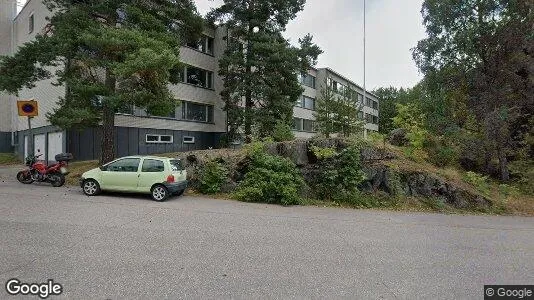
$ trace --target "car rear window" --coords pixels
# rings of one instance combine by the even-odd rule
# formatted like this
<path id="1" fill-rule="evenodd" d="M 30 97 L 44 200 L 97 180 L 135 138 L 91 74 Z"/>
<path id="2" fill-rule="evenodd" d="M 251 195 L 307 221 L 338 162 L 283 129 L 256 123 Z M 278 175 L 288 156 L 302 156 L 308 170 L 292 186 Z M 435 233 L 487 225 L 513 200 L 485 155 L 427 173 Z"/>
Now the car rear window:
<path id="1" fill-rule="evenodd" d="M 160 160 L 150 159 L 145 159 L 143 162 L 142 168 L 142 172 L 163 172 L 164 170 L 164 162 Z"/>
<path id="2" fill-rule="evenodd" d="M 179 171 L 183 170 L 182 162 L 179 160 L 170 160 L 171 170 L 172 171 Z"/>

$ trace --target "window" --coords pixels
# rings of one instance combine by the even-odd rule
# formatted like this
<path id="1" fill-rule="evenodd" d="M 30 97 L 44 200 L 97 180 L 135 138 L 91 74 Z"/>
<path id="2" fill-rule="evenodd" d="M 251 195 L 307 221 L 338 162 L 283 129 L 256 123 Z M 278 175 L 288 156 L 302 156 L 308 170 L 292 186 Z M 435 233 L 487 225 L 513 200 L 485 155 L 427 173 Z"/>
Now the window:
<path id="1" fill-rule="evenodd" d="M 374 121 L 371 123 L 378 124 L 379 123 L 378 118 L 378 117 L 373 115 L 372 120 Z"/>
<path id="2" fill-rule="evenodd" d="M 29 27 L 29 33 L 32 33 L 34 30 L 34 17 L 33 12 L 29 17 L 28 23 Z"/>
<path id="3" fill-rule="evenodd" d="M 185 79 L 187 83 L 199 86 L 206 88 L 213 88 L 213 72 L 190 66 L 186 66 L 186 77 Z"/>
<path id="4" fill-rule="evenodd" d="M 367 123 L 373 123 L 373 115 L 369 114 L 366 113 L 365 115 L 365 119 Z"/>
<path id="5" fill-rule="evenodd" d="M 316 126 L 315 121 L 311 120 L 298 118 L 294 118 L 293 121 L 293 130 L 295 131 L 299 131 L 314 132 L 316 131 L 315 124 Z"/>
<path id="6" fill-rule="evenodd" d="M 213 55 L 214 43 L 214 39 L 211 37 L 203 35 L 200 39 L 196 41 L 188 42 L 185 45 L 198 51 L 212 55 Z"/>
<path id="7" fill-rule="evenodd" d="M 294 118 L 293 121 L 293 130 L 298 131 L 302 131 L 303 126 L 302 123 L 302 119 L 298 118 Z"/>
<path id="8" fill-rule="evenodd" d="M 180 160 L 170 160 L 171 171 L 182 171 L 184 169 Z"/>
<path id="9" fill-rule="evenodd" d="M 303 131 L 312 132 L 314 132 L 314 127 L 315 127 L 314 123 L 316 123 L 312 120 L 303 119 Z"/>
<path id="10" fill-rule="evenodd" d="M 363 100 L 364 96 L 363 95 L 358 93 L 358 101 L 362 106 L 363 104 Z"/>
<path id="11" fill-rule="evenodd" d="M 114 172 L 137 172 L 139 167 L 140 159 L 138 158 L 125 158 L 111 163 L 107 165 L 105 165 L 105 171 Z"/>
<path id="12" fill-rule="evenodd" d="M 358 113 L 358 119 L 363 120 L 363 113 L 364 112 L 360 111 Z"/>
<path id="13" fill-rule="evenodd" d="M 184 136 L 183 139 L 183 143 L 186 144 L 194 144 L 195 142 L 195 137 L 188 136 Z"/>
<path id="14" fill-rule="evenodd" d="M 314 76 L 307 74 L 301 74 L 301 84 L 315 89 L 316 87 L 316 79 Z"/>
<path id="15" fill-rule="evenodd" d="M 337 92 L 338 90 L 338 82 L 336 81 L 332 81 L 332 89 Z"/>
<path id="16" fill-rule="evenodd" d="M 141 172 L 163 172 L 165 168 L 164 169 L 164 165 L 163 161 L 154 159 L 144 159 Z"/>
<path id="17" fill-rule="evenodd" d="M 372 105 L 373 108 L 378 110 L 378 102 L 376 101 L 374 101 L 373 100 Z"/>
<path id="18" fill-rule="evenodd" d="M 206 50 L 205 52 L 211 55 L 215 54 L 214 53 L 214 39 L 210 37 L 206 37 Z"/>
<path id="19" fill-rule="evenodd" d="M 151 134 L 147 134 L 146 137 L 146 143 L 173 143 L 173 136 L 171 135 L 165 135 Z"/>
<path id="20" fill-rule="evenodd" d="M 304 96 L 300 97 L 297 101 L 295 105 L 295 107 L 303 107 L 304 105 Z"/>
<path id="21" fill-rule="evenodd" d="M 182 104 L 182 119 L 186 120 L 209 123 L 213 122 L 213 105 L 208 105 L 190 102 L 185 102 L 185 100 Z"/>
<path id="22" fill-rule="evenodd" d="M 369 107 L 373 106 L 372 105 L 372 99 L 366 97 L 365 101 L 366 103 L 365 105 Z"/>
<path id="23" fill-rule="evenodd" d="M 315 110 L 315 101 L 317 101 L 313 98 L 305 96 L 302 96 L 297 106 L 308 109 L 313 110 Z"/>

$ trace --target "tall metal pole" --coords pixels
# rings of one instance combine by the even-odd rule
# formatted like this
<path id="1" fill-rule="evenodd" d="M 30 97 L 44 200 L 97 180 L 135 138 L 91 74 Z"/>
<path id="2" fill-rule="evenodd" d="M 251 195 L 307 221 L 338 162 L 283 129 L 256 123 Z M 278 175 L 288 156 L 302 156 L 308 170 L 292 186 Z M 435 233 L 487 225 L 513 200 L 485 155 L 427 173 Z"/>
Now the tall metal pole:
<path id="1" fill-rule="evenodd" d="M 366 105 L 367 101 L 366 82 L 366 0 L 363 0 L 363 15 L 364 13 L 363 20 L 363 71 L 363 80 L 364 92 L 363 103 L 364 101 L 362 108 Z M 366 139 L 367 135 L 367 131 L 368 130 L 364 129 L 364 136 Z M 367 123 L 366 117 L 364 112 L 364 115 L 365 123 Z"/>

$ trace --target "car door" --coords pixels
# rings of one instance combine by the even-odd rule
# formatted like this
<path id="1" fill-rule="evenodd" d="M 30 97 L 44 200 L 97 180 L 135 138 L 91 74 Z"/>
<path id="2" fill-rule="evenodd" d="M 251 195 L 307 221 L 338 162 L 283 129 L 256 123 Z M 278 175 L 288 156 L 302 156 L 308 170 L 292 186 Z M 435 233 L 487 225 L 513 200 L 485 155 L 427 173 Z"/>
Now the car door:
<path id="1" fill-rule="evenodd" d="M 141 160 L 140 158 L 122 158 L 124 159 L 119 159 L 104 166 L 102 172 L 102 181 L 101 188 L 105 190 L 131 192 L 135 192 L 137 191 L 139 168 Z"/>
<path id="2" fill-rule="evenodd" d="M 149 193 L 152 186 L 156 183 L 161 183 L 166 180 L 165 175 L 165 165 L 163 160 L 151 158 L 144 158 L 142 163 L 141 170 L 139 174 L 138 187 L 138 192 Z"/>

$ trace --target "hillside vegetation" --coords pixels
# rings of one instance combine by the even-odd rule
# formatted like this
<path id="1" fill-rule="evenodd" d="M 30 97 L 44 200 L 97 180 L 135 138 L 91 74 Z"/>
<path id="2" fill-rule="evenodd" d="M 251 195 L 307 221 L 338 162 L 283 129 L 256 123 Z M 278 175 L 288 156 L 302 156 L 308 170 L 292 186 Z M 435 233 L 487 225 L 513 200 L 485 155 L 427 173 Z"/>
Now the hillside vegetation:
<path id="1" fill-rule="evenodd" d="M 456 166 L 438 167 L 424 160 L 417 160 L 406 154 L 406 147 L 396 147 L 382 141 L 365 141 L 357 139 L 315 139 L 308 141 L 301 140 L 286 142 L 255 142 L 239 150 L 219 149 L 161 154 L 165 156 L 181 158 L 185 163 L 190 183 L 190 194 L 204 194 L 219 198 L 231 198 L 242 201 L 290 205 L 311 205 L 403 210 L 432 211 L 452 213 L 480 213 L 526 215 L 534 216 L 534 197 L 526 193 L 524 183 L 519 181 L 508 184 L 500 184 L 494 180 L 473 172 L 467 172 Z M 78 184 L 78 179 L 83 172 L 97 166 L 97 161 L 72 163 L 68 183 Z"/>

